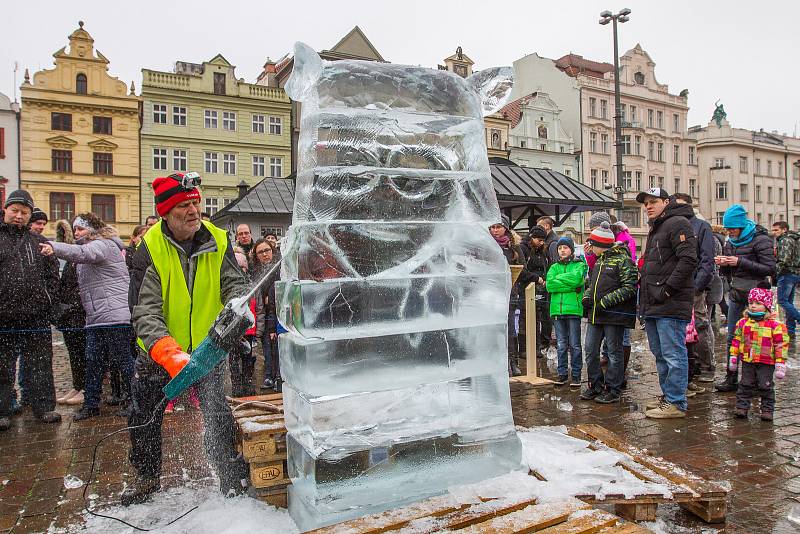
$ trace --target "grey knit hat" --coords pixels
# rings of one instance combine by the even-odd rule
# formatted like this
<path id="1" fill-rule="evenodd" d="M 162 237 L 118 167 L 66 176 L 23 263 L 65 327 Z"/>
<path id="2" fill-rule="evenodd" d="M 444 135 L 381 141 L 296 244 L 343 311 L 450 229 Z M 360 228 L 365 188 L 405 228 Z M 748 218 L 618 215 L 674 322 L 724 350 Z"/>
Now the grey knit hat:
<path id="1" fill-rule="evenodd" d="M 33 200 L 31 196 L 27 191 L 23 190 L 16 190 L 9 194 L 3 208 L 7 208 L 13 204 L 20 204 L 26 206 L 32 210 L 35 208 Z"/>
<path id="2" fill-rule="evenodd" d="M 588 227 L 591 229 L 600 226 L 604 222 L 611 224 L 611 220 L 609 214 L 606 212 L 595 212 L 590 216 Z"/>

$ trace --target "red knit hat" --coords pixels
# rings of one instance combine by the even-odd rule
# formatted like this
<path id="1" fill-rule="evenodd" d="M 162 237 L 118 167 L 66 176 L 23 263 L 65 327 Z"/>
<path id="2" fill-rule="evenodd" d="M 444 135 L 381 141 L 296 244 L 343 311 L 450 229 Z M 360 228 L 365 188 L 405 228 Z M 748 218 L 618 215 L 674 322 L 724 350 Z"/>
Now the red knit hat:
<path id="1" fill-rule="evenodd" d="M 201 198 L 200 191 L 195 187 L 187 187 L 183 185 L 184 173 L 176 173 L 166 177 L 158 177 L 152 183 L 152 187 L 155 195 L 156 209 L 159 215 L 163 217 L 176 205 L 186 200 Z"/>
<path id="2" fill-rule="evenodd" d="M 615 237 L 608 222 L 602 222 L 601 225 L 594 229 L 591 233 L 588 242 L 593 245 L 603 248 L 611 248 L 615 242 Z"/>

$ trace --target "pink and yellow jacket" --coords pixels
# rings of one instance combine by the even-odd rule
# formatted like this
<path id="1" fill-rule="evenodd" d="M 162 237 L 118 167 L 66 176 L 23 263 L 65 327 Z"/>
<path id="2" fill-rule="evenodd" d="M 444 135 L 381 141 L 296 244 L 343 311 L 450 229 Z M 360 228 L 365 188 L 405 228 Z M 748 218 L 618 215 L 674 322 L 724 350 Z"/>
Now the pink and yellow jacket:
<path id="1" fill-rule="evenodd" d="M 729 355 L 738 357 L 743 361 L 749 363 L 759 363 L 771 365 L 785 362 L 785 356 L 788 345 L 788 338 L 786 326 L 782 323 L 772 318 L 766 318 L 760 321 L 755 321 L 749 317 L 740 319 L 737 324 Z"/>

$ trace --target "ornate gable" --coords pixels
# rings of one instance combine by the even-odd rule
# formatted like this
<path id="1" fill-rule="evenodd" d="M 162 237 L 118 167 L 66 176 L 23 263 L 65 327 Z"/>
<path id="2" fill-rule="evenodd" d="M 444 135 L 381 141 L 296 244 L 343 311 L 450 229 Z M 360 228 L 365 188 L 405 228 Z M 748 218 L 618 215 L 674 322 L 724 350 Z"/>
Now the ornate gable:
<path id="1" fill-rule="evenodd" d="M 118 148 L 118 145 L 106 139 L 100 139 L 89 142 L 88 145 L 93 151 L 100 152 L 111 152 Z"/>
<path id="2" fill-rule="evenodd" d="M 79 143 L 70 138 L 63 135 L 58 135 L 45 140 L 51 146 L 57 149 L 71 149 Z"/>

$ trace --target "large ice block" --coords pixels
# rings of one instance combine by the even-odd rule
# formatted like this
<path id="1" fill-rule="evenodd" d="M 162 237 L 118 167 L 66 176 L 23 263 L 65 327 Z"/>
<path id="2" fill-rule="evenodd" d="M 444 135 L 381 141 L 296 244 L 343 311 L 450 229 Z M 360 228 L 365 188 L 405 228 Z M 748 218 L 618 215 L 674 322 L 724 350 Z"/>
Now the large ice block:
<path id="1" fill-rule="evenodd" d="M 507 262 L 487 228 L 501 219 L 487 161 L 483 117 L 501 108 L 511 92 L 511 69 L 487 69 L 464 79 L 452 73 L 423 68 L 359 61 L 324 62 L 304 44 L 295 46 L 294 69 L 286 87 L 290 98 L 303 102 L 293 223 L 282 247 L 282 277 L 275 300 L 280 321 L 290 331 L 279 338 L 291 485 L 289 510 L 301 529 L 310 529 L 398 506 L 446 491 L 449 485 L 475 482 L 520 467 L 520 445 L 514 431 L 507 374 L 507 322 L 510 275 Z"/>

